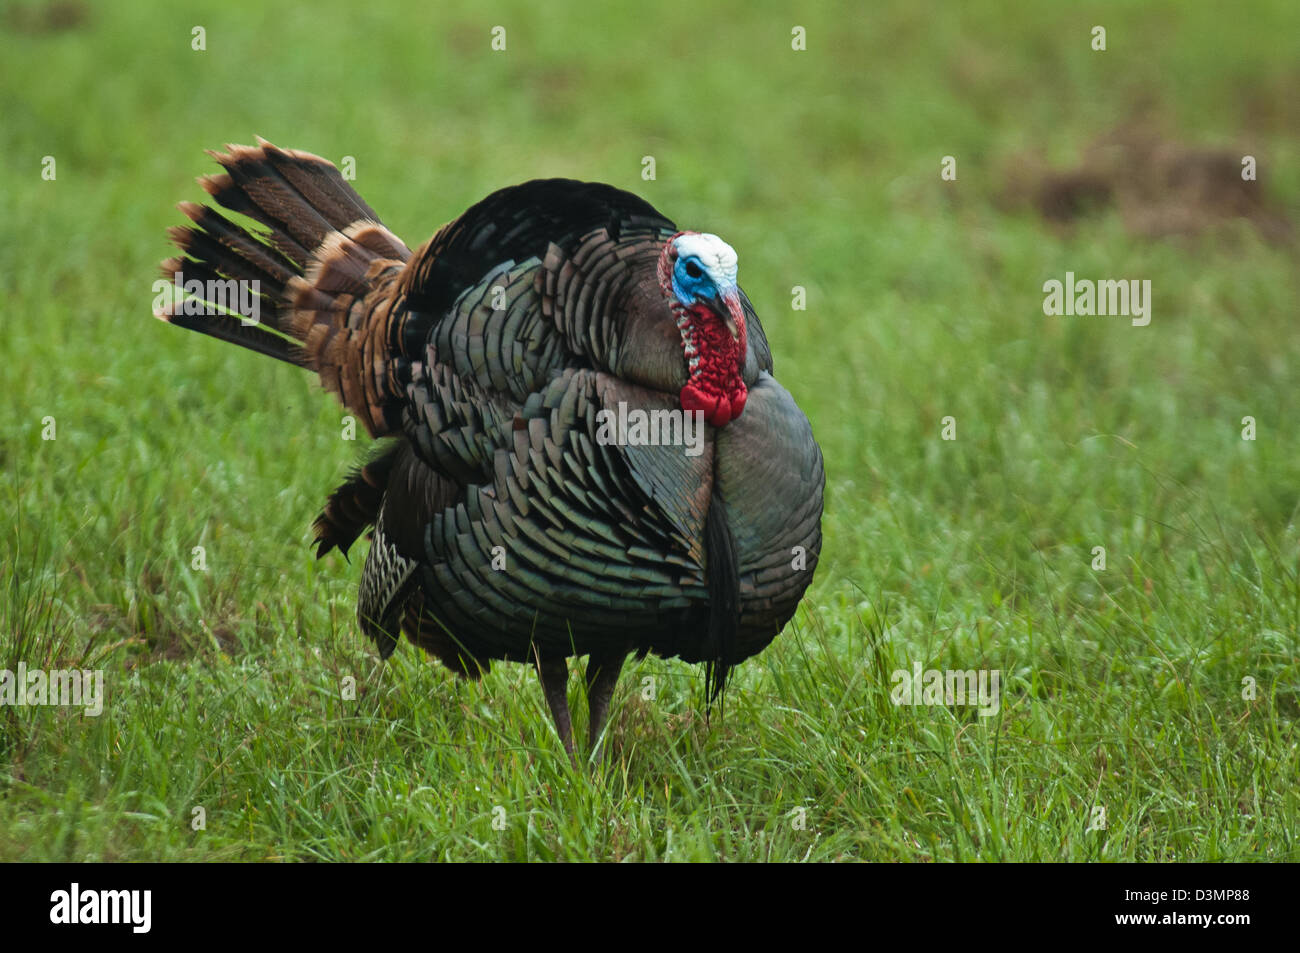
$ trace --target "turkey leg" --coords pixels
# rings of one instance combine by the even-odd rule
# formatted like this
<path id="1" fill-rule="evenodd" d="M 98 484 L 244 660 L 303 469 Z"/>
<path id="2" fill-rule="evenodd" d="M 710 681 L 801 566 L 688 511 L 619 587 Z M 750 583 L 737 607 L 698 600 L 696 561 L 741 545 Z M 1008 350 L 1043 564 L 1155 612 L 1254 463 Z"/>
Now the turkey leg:
<path id="1" fill-rule="evenodd" d="M 571 721 L 567 698 L 567 685 L 568 675 L 567 660 L 563 658 L 554 658 L 544 659 L 539 656 L 537 660 L 537 667 L 544 694 L 561 740 L 567 753 L 574 758 L 574 748 Z"/>
<path id="2" fill-rule="evenodd" d="M 615 686 L 628 652 L 627 648 L 621 646 L 618 650 L 602 653 L 593 653 L 589 656 L 586 668 L 586 676 L 589 710 L 589 746 L 595 756 L 599 756 L 598 747 Z"/>

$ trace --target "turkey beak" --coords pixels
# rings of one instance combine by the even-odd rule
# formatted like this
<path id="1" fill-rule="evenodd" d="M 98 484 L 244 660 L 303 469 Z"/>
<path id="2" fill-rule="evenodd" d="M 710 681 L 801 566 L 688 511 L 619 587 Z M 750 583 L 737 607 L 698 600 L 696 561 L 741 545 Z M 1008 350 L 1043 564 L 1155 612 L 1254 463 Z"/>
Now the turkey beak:
<path id="1" fill-rule="evenodd" d="M 738 341 L 740 337 L 740 328 L 743 322 L 743 311 L 738 292 L 733 287 L 711 301 L 712 308 L 724 323 L 734 340 Z"/>

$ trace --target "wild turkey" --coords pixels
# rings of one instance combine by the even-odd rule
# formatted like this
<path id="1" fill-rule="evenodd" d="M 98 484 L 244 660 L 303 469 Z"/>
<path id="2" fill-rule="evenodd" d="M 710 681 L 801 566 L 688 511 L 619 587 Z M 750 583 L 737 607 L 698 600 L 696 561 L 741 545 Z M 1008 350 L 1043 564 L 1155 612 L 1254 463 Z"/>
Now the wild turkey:
<path id="1" fill-rule="evenodd" d="M 704 663 L 709 703 L 723 690 L 732 666 L 762 650 L 785 626 L 814 575 L 821 544 L 823 463 L 807 419 L 775 377 L 763 328 L 736 280 L 736 253 L 717 236 L 680 230 L 641 198 L 609 186 L 562 179 L 534 180 L 490 194 L 411 253 L 326 159 L 259 141 L 211 154 L 226 172 L 198 179 L 217 204 L 255 220 L 268 230 L 255 235 L 209 207 L 180 203 L 193 225 L 168 230 L 183 255 L 163 262 L 163 276 L 200 294 L 160 308 L 159 318 L 315 371 L 382 448 L 331 495 L 314 527 L 318 558 L 374 527 L 357 599 L 359 624 L 386 659 L 402 633 L 462 676 L 479 677 L 495 658 L 535 664 L 564 749 L 574 752 L 566 694 L 568 657 L 587 655 L 590 741 L 597 746 L 621 666 L 632 651 Z M 213 306 L 233 280 L 252 290 L 258 324 Z"/>

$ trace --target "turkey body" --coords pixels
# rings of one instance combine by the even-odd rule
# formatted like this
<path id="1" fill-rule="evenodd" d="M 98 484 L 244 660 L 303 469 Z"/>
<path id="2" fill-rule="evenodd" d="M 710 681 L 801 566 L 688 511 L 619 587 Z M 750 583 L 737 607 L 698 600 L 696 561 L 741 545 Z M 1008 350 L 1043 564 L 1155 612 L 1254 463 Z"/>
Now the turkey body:
<path id="1" fill-rule="evenodd" d="M 266 231 L 247 230 L 208 207 L 181 203 L 194 226 L 170 231 L 183 255 L 163 263 L 168 279 L 258 282 L 259 324 L 175 302 L 158 317 L 313 370 L 379 442 L 376 455 L 333 492 L 314 527 L 319 557 L 372 531 L 358 598 L 359 624 L 386 658 L 404 635 L 461 675 L 477 677 L 497 659 L 537 664 L 560 737 L 572 752 L 564 684 L 567 657 L 587 655 L 594 743 L 625 656 L 649 653 L 705 664 L 711 695 L 723 687 L 731 667 L 765 648 L 789 620 L 813 577 L 821 546 L 823 460 L 807 419 L 777 379 L 762 326 L 744 294 L 736 373 L 743 382 L 743 412 L 718 427 L 684 413 L 682 392 L 697 374 L 684 310 L 666 277 L 679 229 L 644 200 L 606 185 L 559 179 L 534 181 L 496 191 L 444 227 L 416 252 L 408 251 L 326 160 L 262 143 L 214 155 L 226 173 L 199 180 L 217 203 L 256 220 Z"/>

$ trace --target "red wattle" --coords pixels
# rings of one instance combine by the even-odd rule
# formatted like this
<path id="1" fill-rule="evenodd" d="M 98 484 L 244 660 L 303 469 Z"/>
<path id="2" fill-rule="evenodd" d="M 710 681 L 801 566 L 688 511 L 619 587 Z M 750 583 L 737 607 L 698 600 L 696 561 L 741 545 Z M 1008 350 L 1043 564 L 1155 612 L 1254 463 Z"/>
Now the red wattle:
<path id="1" fill-rule="evenodd" d="M 706 414 L 705 419 L 712 425 L 716 427 L 722 426 L 730 422 L 733 418 L 730 405 L 728 398 L 724 396 L 720 396 L 715 404 L 711 414 Z"/>
<path id="2" fill-rule="evenodd" d="M 688 383 L 680 392 L 680 402 L 683 410 L 690 412 L 697 411 L 703 412 L 705 420 L 715 427 L 723 426 L 739 417 L 747 398 L 747 392 L 742 385 L 741 389 L 733 393 L 729 399 L 727 395 L 710 393 L 696 385 Z"/>
<path id="3" fill-rule="evenodd" d="M 743 312 L 737 296 L 731 313 L 737 324 L 739 335 L 734 339 L 720 316 L 702 303 L 681 311 L 689 323 L 682 339 L 685 357 L 688 337 L 694 347 L 688 383 L 680 391 L 681 407 L 686 411 L 701 411 L 708 423 L 716 427 L 722 427 L 739 417 L 745 405 L 747 390 L 741 376 L 747 346 Z"/>

